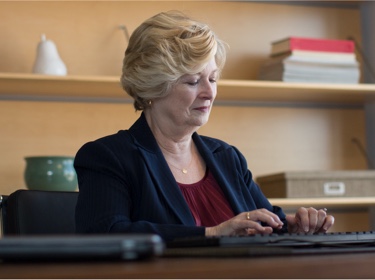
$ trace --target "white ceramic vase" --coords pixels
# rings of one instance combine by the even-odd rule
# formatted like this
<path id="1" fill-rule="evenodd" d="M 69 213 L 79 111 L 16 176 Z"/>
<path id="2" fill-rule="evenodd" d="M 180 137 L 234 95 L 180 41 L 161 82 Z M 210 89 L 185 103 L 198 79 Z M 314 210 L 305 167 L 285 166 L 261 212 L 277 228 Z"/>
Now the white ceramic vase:
<path id="1" fill-rule="evenodd" d="M 47 40 L 44 34 L 43 34 L 39 43 L 37 47 L 37 54 L 35 62 L 33 68 L 33 73 L 39 74 L 54 75 L 59 75 L 63 76 L 67 74 L 67 69 L 64 63 L 61 59 L 55 44 L 52 40 Z"/>

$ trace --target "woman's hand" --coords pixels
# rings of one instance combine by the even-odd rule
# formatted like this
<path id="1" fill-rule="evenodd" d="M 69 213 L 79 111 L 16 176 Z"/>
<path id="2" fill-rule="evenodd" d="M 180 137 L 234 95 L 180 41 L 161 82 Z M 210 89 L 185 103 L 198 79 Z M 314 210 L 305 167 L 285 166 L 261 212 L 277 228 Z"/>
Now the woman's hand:
<path id="1" fill-rule="evenodd" d="M 272 233 L 274 228 L 279 230 L 283 225 L 279 217 L 275 214 L 271 212 L 266 209 L 258 209 L 253 211 L 245 212 L 241 213 L 234 217 L 216 226 L 206 228 L 206 236 L 213 236 L 236 235 L 250 235 L 258 233 Z M 261 223 L 262 222 L 269 226 L 262 226 Z"/>
<path id="2" fill-rule="evenodd" d="M 289 233 L 319 233 L 326 232 L 334 223 L 334 217 L 326 214 L 326 209 L 317 210 L 311 207 L 309 208 L 300 207 L 297 211 L 295 215 L 287 215 L 286 219 L 288 223 L 288 229 Z"/>

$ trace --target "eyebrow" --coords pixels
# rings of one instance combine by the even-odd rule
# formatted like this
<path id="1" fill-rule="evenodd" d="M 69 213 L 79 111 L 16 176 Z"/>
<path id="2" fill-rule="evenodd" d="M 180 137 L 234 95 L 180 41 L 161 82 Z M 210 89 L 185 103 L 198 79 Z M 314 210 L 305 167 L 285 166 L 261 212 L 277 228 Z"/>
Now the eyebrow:
<path id="1" fill-rule="evenodd" d="M 197 72 L 199 73 L 185 74 L 178 78 L 178 80 L 180 80 L 189 76 L 200 75 L 203 73 L 201 72 Z M 216 74 L 220 71 L 219 70 L 218 68 L 214 69 L 209 75 Z"/>
<path id="2" fill-rule="evenodd" d="M 215 74 L 220 70 L 218 68 L 214 69 L 214 70 L 209 73 L 211 74 Z M 188 75 L 200 75 L 203 73 L 201 72 L 197 72 L 199 73 L 191 74 L 185 74 Z"/>

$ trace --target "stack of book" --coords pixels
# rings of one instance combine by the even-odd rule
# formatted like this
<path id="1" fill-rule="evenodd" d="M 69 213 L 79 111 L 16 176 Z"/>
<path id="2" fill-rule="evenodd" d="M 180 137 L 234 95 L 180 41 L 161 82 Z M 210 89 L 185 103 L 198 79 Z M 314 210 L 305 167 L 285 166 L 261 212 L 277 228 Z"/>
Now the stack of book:
<path id="1" fill-rule="evenodd" d="M 360 66 L 355 54 L 355 45 L 353 41 L 349 40 L 336 40 L 294 37 L 290 37 L 283 40 L 273 42 L 271 46 L 271 53 L 270 57 L 261 67 L 259 74 L 259 79 L 264 80 L 269 80 L 291 82 L 333 83 L 349 83 L 354 84 L 360 82 Z"/>

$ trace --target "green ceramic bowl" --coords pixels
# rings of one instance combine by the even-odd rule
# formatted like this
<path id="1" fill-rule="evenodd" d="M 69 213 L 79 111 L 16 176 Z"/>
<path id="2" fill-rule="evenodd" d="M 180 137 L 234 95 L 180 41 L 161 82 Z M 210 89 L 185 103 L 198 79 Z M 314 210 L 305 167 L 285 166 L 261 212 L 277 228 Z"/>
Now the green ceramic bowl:
<path id="1" fill-rule="evenodd" d="M 25 157 L 26 162 L 26 166 L 24 174 L 24 177 L 27 188 L 31 190 L 63 191 L 75 191 L 78 186 L 76 173 L 74 167 L 73 168 L 74 157 L 62 156 L 34 156 L 30 157 Z"/>

